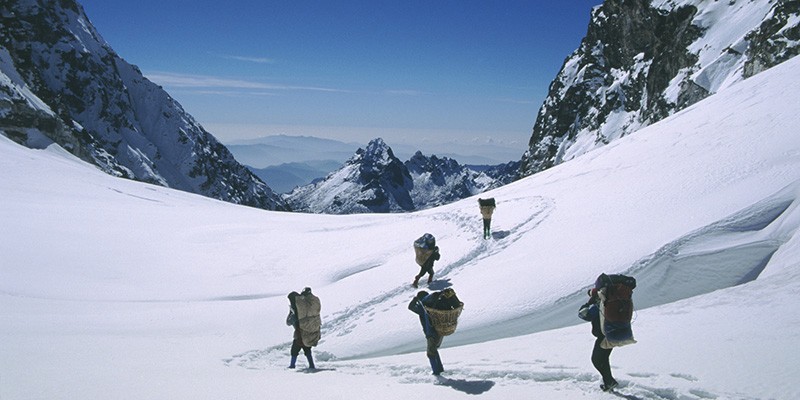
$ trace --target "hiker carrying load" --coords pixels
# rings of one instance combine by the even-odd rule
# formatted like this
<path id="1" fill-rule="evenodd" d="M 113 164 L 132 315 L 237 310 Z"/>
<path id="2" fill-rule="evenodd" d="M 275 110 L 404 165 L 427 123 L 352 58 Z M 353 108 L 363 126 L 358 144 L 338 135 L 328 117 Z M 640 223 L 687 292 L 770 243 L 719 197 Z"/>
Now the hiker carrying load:
<path id="1" fill-rule="evenodd" d="M 416 263 L 421 267 L 420 272 L 416 275 L 412 284 L 416 289 L 419 283 L 419 279 L 425 274 L 429 274 L 428 281 L 429 285 L 433 280 L 434 273 L 433 266 L 435 261 L 440 259 L 439 249 L 436 245 L 435 237 L 431 233 L 426 233 L 414 242 L 415 257 Z"/>
<path id="2" fill-rule="evenodd" d="M 592 333 L 596 338 L 591 358 L 592 364 L 600 373 L 603 379 L 602 390 L 607 391 L 613 390 L 619 384 L 612 376 L 609 359 L 612 348 L 635 343 L 631 327 L 631 321 L 633 310 L 633 303 L 631 299 L 632 291 L 636 286 L 635 278 L 623 275 L 611 275 L 601 274 L 597 279 L 593 288 L 589 289 L 587 293 L 590 297 L 589 301 L 580 308 L 579 317 L 584 320 L 592 322 Z"/>
<path id="3" fill-rule="evenodd" d="M 479 198 L 478 200 L 481 214 L 483 219 L 483 235 L 484 239 L 491 239 L 491 219 L 494 211 L 496 207 L 496 203 L 494 198 L 483 199 Z"/>
<path id="4" fill-rule="evenodd" d="M 294 369 L 300 350 L 302 349 L 308 361 L 308 368 L 312 370 L 316 368 L 315 367 L 311 351 L 311 347 L 316 346 L 321 338 L 321 318 L 320 316 L 321 306 L 319 298 L 312 293 L 311 288 L 307 287 L 301 293 L 291 292 L 288 296 L 290 304 L 290 311 L 286 321 L 287 325 L 294 326 L 293 340 L 290 352 L 291 358 L 289 368 Z"/>
<path id="5" fill-rule="evenodd" d="M 444 370 L 438 350 L 442 343 L 444 337 L 455 332 L 458 319 L 463 309 L 463 304 L 458 298 L 452 288 L 448 288 L 439 292 L 429 293 L 425 291 L 419 291 L 409 304 L 408 309 L 418 315 L 427 341 L 426 354 L 429 360 L 434 375 L 440 375 Z"/>

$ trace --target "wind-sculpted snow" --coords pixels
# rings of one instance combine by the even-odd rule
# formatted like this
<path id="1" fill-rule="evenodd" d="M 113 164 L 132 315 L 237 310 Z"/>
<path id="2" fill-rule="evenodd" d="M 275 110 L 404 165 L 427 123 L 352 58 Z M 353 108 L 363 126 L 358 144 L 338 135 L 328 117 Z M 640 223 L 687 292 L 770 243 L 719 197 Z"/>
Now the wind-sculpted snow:
<path id="1" fill-rule="evenodd" d="M 782 223 L 793 213 L 797 213 L 797 199 L 800 192 L 800 180 L 782 192 L 757 204 L 716 223 L 703 228 L 666 245 L 650 256 L 645 258 L 629 269 L 628 273 L 638 277 L 639 284 L 634 299 L 639 309 L 668 303 L 717 290 L 746 283 L 757 278 L 768 264 L 772 256 L 794 234 L 799 226 L 793 225 L 786 226 Z"/>
<path id="2" fill-rule="evenodd" d="M 781 224 L 797 207 L 797 199 L 800 194 L 800 180 L 779 193 L 737 213 L 675 240 L 629 267 L 620 269 L 621 273 L 635 276 L 639 282 L 634 294 L 634 305 L 640 310 L 746 283 L 757 278 L 772 256 L 794 233 L 799 226 Z M 395 326 L 393 314 L 388 314 L 388 310 L 404 309 L 415 290 L 403 285 L 326 317 L 323 327 L 323 347 L 340 349 L 332 355 L 338 359 L 368 358 L 399 354 L 420 350 L 419 340 L 404 342 L 393 341 L 389 329 L 384 335 L 366 336 L 361 332 L 372 325 Z M 484 342 L 487 337 L 506 338 L 570 326 L 580 323 L 576 318 L 577 306 L 586 301 L 586 286 L 551 303 L 526 310 L 526 315 L 505 322 L 500 327 L 492 324 L 463 329 L 446 341 L 446 346 L 458 346 Z M 503 250 L 528 231 L 533 230 L 555 205 L 542 198 L 536 198 L 528 219 L 520 222 L 509 230 L 495 233 L 496 242 L 474 240 L 472 249 L 452 262 L 437 267 L 437 281 L 421 289 L 438 290 L 453 286 L 460 272 Z M 474 215 L 457 211 L 440 214 L 434 218 L 455 222 L 466 231 L 474 222 Z M 355 349 L 347 345 L 352 336 L 362 337 Z M 469 318 L 469 305 L 466 304 L 464 318 Z M 377 266 L 357 267 L 358 272 Z M 515 206 L 515 200 L 506 201 L 506 206 Z M 526 204 L 522 199 L 516 199 L 516 205 Z M 352 271 L 339 278 L 348 277 L 356 273 Z M 364 347 L 363 342 L 375 343 Z M 281 349 L 289 347 L 287 342 Z"/>

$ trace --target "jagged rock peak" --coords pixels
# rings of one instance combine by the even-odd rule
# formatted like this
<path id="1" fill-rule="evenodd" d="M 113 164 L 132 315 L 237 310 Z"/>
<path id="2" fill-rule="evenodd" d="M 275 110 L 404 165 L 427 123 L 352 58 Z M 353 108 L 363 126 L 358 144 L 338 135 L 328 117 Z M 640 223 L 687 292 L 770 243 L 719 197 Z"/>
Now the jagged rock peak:
<path id="1" fill-rule="evenodd" d="M 578 49 L 568 57 L 550 87 L 548 95 L 538 112 L 528 149 L 520 161 L 520 174 L 524 176 L 543 170 L 602 146 L 658 121 L 706 97 L 797 54 L 800 47 L 800 33 L 798 13 L 800 2 L 775 0 L 745 1 L 667 0 L 606 0 L 603 4 L 594 8 L 586 35 Z"/>
<path id="2" fill-rule="evenodd" d="M 415 207 L 409 193 L 413 187 L 413 182 L 404 164 L 395 157 L 390 147 L 382 139 L 378 138 L 369 142 L 365 149 L 359 148 L 354 155 L 339 169 L 329 174 L 324 180 L 298 188 L 283 196 L 293 209 L 306 212 L 338 214 L 363 213 L 379 213 L 413 211 Z"/>
<path id="3" fill-rule="evenodd" d="M 474 171 L 450 158 L 433 156 L 427 157 L 417 151 L 410 160 L 404 163 L 395 157 L 391 149 L 381 138 L 371 141 L 364 149 L 360 149 L 339 169 L 331 173 L 323 180 L 296 189 L 284 197 L 294 210 L 307 212 L 337 214 L 403 212 L 419 210 L 446 204 L 500 186 L 501 182 L 481 172 Z"/>
<path id="4" fill-rule="evenodd" d="M 399 162 L 399 160 L 395 157 L 391 147 L 386 144 L 382 138 L 376 138 L 371 140 L 364 149 L 360 148 L 357 150 L 355 154 L 349 161 L 355 163 L 359 163 L 370 166 L 382 166 L 387 165 L 395 161 Z"/>

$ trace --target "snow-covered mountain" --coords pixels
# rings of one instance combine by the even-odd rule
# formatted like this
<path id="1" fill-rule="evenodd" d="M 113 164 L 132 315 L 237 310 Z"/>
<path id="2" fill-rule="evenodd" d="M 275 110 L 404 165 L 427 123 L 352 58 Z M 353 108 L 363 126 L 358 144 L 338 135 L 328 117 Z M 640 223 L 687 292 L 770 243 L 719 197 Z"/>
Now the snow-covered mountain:
<path id="1" fill-rule="evenodd" d="M 391 148 L 380 138 L 372 140 L 364 149 L 359 149 L 344 165 L 321 180 L 295 189 L 284 196 L 293 210 L 317 213 L 342 214 L 375 212 L 379 213 L 415 211 L 445 204 L 477 194 L 501 185 L 502 181 L 483 172 L 477 172 L 449 158 L 427 157 L 418 151 L 410 160 L 403 162 L 395 156 Z M 506 170 L 498 167 L 491 172 L 499 176 Z"/>
<path id="2" fill-rule="evenodd" d="M 97 32 L 78 3 L 73 0 L 54 1 L 42 0 L 0 1 L 0 126 L 8 137 L 27 146 L 40 148 L 54 142 L 109 174 L 200 194 L 221 200 L 273 210 L 287 210 L 283 200 L 235 159 L 228 150 L 200 125 L 162 88 L 145 78 L 137 68 L 123 60 Z"/>
<path id="3" fill-rule="evenodd" d="M 703 0 L 608 0 L 593 10 L 587 33 L 579 48 L 566 59 L 560 72 L 551 84 L 549 93 L 538 113 L 528 149 L 522 157 L 520 173 L 524 176 L 540 171 L 602 146 L 675 113 L 718 91 L 797 55 L 800 47 L 800 4 L 796 1 L 762 0 L 721 1 Z"/>
<path id="4" fill-rule="evenodd" d="M 595 151 L 484 194 L 498 200 L 492 240 L 483 240 L 477 196 L 425 211 L 395 214 L 323 215 L 275 212 L 234 205 L 187 193 L 109 176 L 53 145 L 41 150 L 28 149 L 0 136 L 0 396 L 4 400 L 142 399 L 251 400 L 300 398 L 409 400 L 582 399 L 800 399 L 800 365 L 795 351 L 800 330 L 800 139 L 800 58 L 795 58 L 709 97 L 672 116 Z M 620 385 L 616 394 L 602 393 L 590 357 L 593 341 L 590 325 L 576 318 L 588 288 L 599 273 L 628 273 L 636 278 L 634 331 L 639 343 L 613 350 L 610 365 Z M 442 255 L 429 291 L 453 287 L 465 305 L 456 333 L 445 338 L 440 352 L 446 372 L 432 377 L 419 318 L 406 308 L 417 290 L 409 285 L 417 271 L 412 242 L 424 232 L 435 234 Z M 309 285 L 322 300 L 322 340 L 313 350 L 318 370 L 287 369 L 293 330 L 284 323 L 289 304 L 285 295 Z"/>
<path id="5" fill-rule="evenodd" d="M 324 180 L 295 189 L 284 197 L 294 210 L 317 213 L 343 214 L 375 212 L 379 213 L 409 211 L 413 211 L 415 207 L 410 193 L 413 188 L 412 179 L 407 169 L 399 159 L 395 157 L 391 149 L 382 139 L 378 138 L 371 141 L 364 149 L 359 148 L 353 157 L 346 161 L 341 168 L 329 174 Z"/>
<path id="6" fill-rule="evenodd" d="M 500 186 L 499 182 L 482 172 L 476 172 L 465 166 L 461 165 L 455 160 L 445 157 L 440 158 L 435 155 L 428 157 L 417 151 L 409 160 L 404 163 L 410 174 L 414 185 L 411 194 L 417 209 L 423 209 L 443 205 L 484 192 L 492 188 Z"/>

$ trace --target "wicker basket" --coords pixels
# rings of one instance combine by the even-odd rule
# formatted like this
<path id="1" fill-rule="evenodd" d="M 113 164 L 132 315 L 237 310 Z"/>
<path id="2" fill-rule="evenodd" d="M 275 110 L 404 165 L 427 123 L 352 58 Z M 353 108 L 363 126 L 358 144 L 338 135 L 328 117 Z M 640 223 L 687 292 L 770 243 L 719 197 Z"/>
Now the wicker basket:
<path id="1" fill-rule="evenodd" d="M 444 336 L 450 335 L 456 331 L 458 319 L 463 309 L 463 302 L 458 308 L 450 310 L 443 310 L 426 307 L 425 308 L 429 315 L 432 325 L 439 335 Z"/>
<path id="2" fill-rule="evenodd" d="M 428 249 L 417 247 L 415 245 L 415 261 L 421 268 L 433 253 L 434 249 Z"/>

